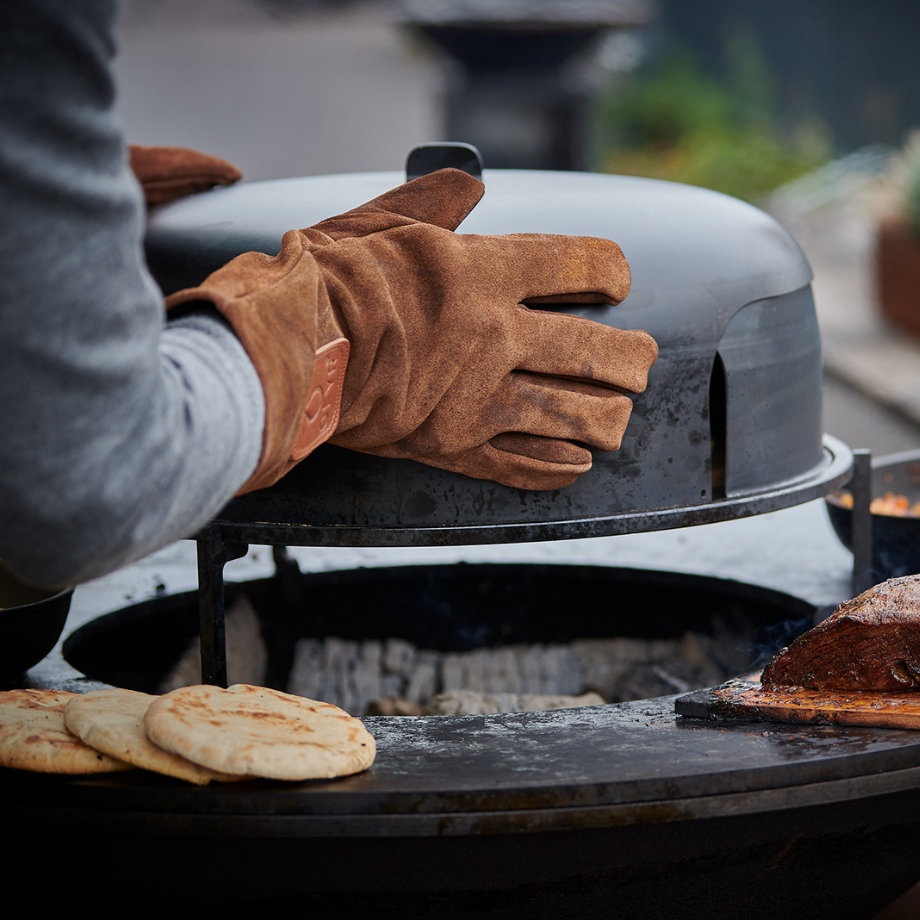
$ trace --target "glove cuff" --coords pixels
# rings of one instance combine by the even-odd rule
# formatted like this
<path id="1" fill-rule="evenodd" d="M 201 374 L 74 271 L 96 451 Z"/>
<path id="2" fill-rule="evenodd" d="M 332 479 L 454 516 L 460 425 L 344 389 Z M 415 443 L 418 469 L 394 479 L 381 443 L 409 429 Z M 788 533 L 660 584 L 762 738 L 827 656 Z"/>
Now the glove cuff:
<path id="1" fill-rule="evenodd" d="M 280 254 L 273 258 L 260 253 L 245 253 L 211 275 L 200 286 L 175 293 L 166 300 L 167 310 L 192 301 L 209 301 L 231 325 L 255 367 L 261 382 L 265 401 L 265 422 L 261 455 L 256 470 L 237 494 L 241 494 L 270 486 L 333 434 L 338 423 L 349 346 L 334 318 L 320 270 L 297 232 L 286 233 Z"/>

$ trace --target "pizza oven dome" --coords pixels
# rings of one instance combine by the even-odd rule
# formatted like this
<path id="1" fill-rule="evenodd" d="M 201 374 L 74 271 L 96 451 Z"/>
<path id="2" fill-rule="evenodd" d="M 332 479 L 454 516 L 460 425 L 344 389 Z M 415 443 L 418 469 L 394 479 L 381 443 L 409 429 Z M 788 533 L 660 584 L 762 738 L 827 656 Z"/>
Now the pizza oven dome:
<path id="1" fill-rule="evenodd" d="M 753 206 L 709 190 L 649 179 L 573 172 L 485 170 L 485 195 L 459 232 L 499 234 L 537 232 L 600 236 L 618 242 L 633 272 L 631 294 L 621 305 L 575 305 L 565 309 L 608 325 L 649 331 L 661 347 L 645 393 L 634 397 L 634 410 L 620 451 L 595 453 L 593 469 L 567 488 L 550 492 L 526 492 L 401 460 L 383 459 L 324 445 L 272 489 L 235 499 L 220 517 L 231 521 L 281 520 L 318 528 L 313 542 L 367 544 L 491 542 L 616 533 L 716 520 L 794 503 L 823 494 L 851 456 L 843 444 L 821 437 L 821 361 L 809 266 L 795 241 L 775 220 Z M 350 209 L 405 181 L 401 172 L 382 172 L 254 182 L 182 200 L 157 208 L 150 216 L 146 242 L 149 266 L 166 293 L 199 283 L 207 274 L 243 251 L 278 252 L 283 233 Z"/>

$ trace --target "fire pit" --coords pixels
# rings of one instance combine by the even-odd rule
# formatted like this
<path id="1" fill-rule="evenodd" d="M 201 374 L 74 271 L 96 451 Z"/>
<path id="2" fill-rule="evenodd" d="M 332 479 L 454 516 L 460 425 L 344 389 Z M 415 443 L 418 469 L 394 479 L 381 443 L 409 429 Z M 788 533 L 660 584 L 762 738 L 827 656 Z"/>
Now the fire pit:
<path id="1" fill-rule="evenodd" d="M 253 902 L 334 917 L 428 917 L 439 911 L 460 917 L 648 916 L 659 910 L 675 917 L 866 917 L 912 883 L 916 870 L 920 739 L 912 732 L 755 725 L 714 728 L 674 717 L 672 697 L 547 713 L 366 719 L 378 743 L 378 759 L 371 771 L 339 781 L 290 784 L 258 782 L 198 789 L 146 773 L 74 780 L 5 772 L 0 812 L 6 831 L 26 847 L 57 836 L 80 842 L 54 872 L 61 886 L 72 886 L 105 864 L 107 895 L 117 900 L 135 893 L 140 867 L 157 866 L 156 901 Z M 227 587 L 230 596 L 243 589 L 260 609 L 280 611 L 280 633 L 328 630 L 381 635 L 386 626 L 425 645 L 449 635 L 454 646 L 532 638 L 564 641 L 585 633 L 673 635 L 698 619 L 735 617 L 759 624 L 813 614 L 812 605 L 773 591 L 697 576 L 592 567 L 463 565 L 304 575 L 301 588 L 323 614 L 287 615 L 285 577 Z M 68 657 L 92 675 L 132 687 L 155 681 L 196 627 L 196 598 L 189 594 L 160 597 L 92 622 L 68 639 Z M 442 630 L 435 614 L 444 596 L 458 598 L 461 632 Z M 324 600 L 335 597 L 341 606 L 339 617 Z M 567 600 L 566 618 L 552 615 Z"/>
<path id="2" fill-rule="evenodd" d="M 267 670 L 262 682 L 293 693 L 291 669 L 298 643 L 332 637 L 341 645 L 373 647 L 378 653 L 333 662 L 339 669 L 375 671 L 378 676 L 403 678 L 399 693 L 413 680 L 410 668 L 401 674 L 397 661 L 381 670 L 379 653 L 389 645 L 404 653 L 421 650 L 424 662 L 458 664 L 476 651 L 505 650 L 505 665 L 517 671 L 511 688 L 520 692 L 577 693 L 595 689 L 611 702 L 669 693 L 708 685 L 751 668 L 761 656 L 791 636 L 776 632 L 776 623 L 790 623 L 800 632 L 814 624 L 815 606 L 789 595 L 735 582 L 675 573 L 578 565 L 453 565 L 351 570 L 301 576 L 294 562 L 284 562 L 274 578 L 227 586 L 230 601 L 245 595 L 258 613 L 259 633 L 267 647 Z M 74 667 L 95 680 L 146 692 L 158 692 L 163 678 L 198 632 L 197 595 L 182 594 L 149 600 L 92 621 L 68 636 L 63 654 Z M 333 690 L 316 696 L 363 714 L 368 697 L 356 700 L 350 685 L 361 684 L 360 672 L 324 682 Z M 668 669 L 667 657 L 677 658 L 678 640 L 692 647 L 682 669 Z M 531 661 L 538 666 L 541 653 L 557 667 L 556 684 L 536 667 L 525 673 Z M 509 686 L 439 686 L 432 680 L 432 693 L 441 689 L 508 690 Z M 569 650 L 569 663 L 559 662 L 559 651 Z"/>

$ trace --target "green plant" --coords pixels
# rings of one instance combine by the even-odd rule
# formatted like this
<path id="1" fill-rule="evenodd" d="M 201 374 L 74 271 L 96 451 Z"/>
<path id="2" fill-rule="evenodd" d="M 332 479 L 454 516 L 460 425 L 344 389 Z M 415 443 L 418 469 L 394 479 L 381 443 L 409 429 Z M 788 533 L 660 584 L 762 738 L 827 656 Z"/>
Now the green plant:
<path id="1" fill-rule="evenodd" d="M 724 83 L 703 73 L 687 53 L 671 52 L 653 69 L 635 74 L 611 89 L 603 101 L 600 120 L 604 139 L 601 167 L 604 171 L 661 178 L 712 188 L 751 201 L 759 199 L 781 185 L 821 165 L 829 157 L 829 145 L 823 132 L 813 124 L 782 131 L 775 113 L 772 86 L 765 67 L 753 44 L 742 36 L 727 44 L 731 80 Z"/>

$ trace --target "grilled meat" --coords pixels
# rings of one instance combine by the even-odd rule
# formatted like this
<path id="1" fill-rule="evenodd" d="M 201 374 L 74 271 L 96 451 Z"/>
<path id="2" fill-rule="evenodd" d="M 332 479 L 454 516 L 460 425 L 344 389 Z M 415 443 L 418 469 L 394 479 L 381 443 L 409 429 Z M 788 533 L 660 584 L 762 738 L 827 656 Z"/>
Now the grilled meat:
<path id="1" fill-rule="evenodd" d="M 761 681 L 764 688 L 795 686 L 821 690 L 868 691 L 879 692 L 920 690 L 920 576 L 914 575 L 889 580 L 840 605 L 830 617 L 783 649 L 763 671 Z"/>

